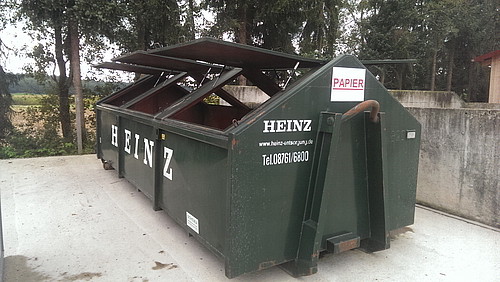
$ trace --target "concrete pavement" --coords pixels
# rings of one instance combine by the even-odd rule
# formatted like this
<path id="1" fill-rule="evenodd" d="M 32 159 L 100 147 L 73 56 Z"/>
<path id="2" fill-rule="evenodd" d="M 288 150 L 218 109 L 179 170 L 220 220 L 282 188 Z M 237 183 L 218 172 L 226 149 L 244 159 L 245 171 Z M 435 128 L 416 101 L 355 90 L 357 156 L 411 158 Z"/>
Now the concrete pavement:
<path id="1" fill-rule="evenodd" d="M 0 160 L 0 184 L 5 252 L 5 282 L 56 281 L 116 281 L 139 282 L 168 281 L 230 281 L 224 276 L 223 263 L 188 234 L 165 213 L 152 211 L 152 202 L 125 180 L 117 177 L 116 171 L 105 171 L 94 155 L 5 160 Z M 465 220 L 422 207 L 417 207 L 415 224 L 392 233 L 391 248 L 385 251 L 369 254 L 356 250 L 334 255 L 327 255 L 320 260 L 318 273 L 310 277 L 293 278 L 277 267 L 237 277 L 233 281 L 500 281 L 500 230 Z"/>

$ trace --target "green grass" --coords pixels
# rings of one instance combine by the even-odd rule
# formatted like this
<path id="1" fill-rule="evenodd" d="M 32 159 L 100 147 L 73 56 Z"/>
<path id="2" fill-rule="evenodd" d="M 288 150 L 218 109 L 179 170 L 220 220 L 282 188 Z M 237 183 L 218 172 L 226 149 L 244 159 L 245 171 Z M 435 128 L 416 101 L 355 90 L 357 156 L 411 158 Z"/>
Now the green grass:
<path id="1" fill-rule="evenodd" d="M 38 94 L 18 93 L 13 93 L 12 96 L 13 102 L 13 106 L 34 106 L 39 105 L 39 99 L 44 96 L 42 95 L 44 94 Z"/>

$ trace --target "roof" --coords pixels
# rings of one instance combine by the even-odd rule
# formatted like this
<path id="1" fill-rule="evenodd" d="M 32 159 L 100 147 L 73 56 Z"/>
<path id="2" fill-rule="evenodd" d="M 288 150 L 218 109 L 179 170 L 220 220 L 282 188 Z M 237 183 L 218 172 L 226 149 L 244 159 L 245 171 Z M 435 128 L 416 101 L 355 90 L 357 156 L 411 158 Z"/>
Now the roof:
<path id="1" fill-rule="evenodd" d="M 500 55 L 500 50 L 496 50 L 496 51 L 491 52 L 477 57 L 471 60 L 474 62 L 478 62 L 485 61 L 495 56 Z"/>

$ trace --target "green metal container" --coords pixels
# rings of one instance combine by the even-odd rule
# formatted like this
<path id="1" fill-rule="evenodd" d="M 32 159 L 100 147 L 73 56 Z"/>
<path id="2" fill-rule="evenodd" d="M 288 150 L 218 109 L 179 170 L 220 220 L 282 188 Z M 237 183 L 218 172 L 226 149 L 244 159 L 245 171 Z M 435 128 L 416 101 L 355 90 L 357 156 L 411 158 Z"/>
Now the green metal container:
<path id="1" fill-rule="evenodd" d="M 373 252 L 389 248 L 389 231 L 412 224 L 414 216 L 420 137 L 420 125 L 354 56 L 341 56 L 328 62 L 300 57 L 243 45 L 205 38 L 187 43 L 144 52 L 138 51 L 97 66 L 149 74 L 133 84 L 101 100 L 97 107 L 98 158 L 102 159 L 106 168 L 112 167 L 153 200 L 155 209 L 163 209 L 193 236 L 225 262 L 226 276 L 230 278 L 257 270 L 279 265 L 296 277 L 316 273 L 320 251 L 327 251 L 336 253 L 359 247 Z M 241 74 L 271 98 L 253 110 L 221 87 L 232 82 Z M 231 106 L 211 105 L 206 99 L 211 93 L 227 101 Z"/>

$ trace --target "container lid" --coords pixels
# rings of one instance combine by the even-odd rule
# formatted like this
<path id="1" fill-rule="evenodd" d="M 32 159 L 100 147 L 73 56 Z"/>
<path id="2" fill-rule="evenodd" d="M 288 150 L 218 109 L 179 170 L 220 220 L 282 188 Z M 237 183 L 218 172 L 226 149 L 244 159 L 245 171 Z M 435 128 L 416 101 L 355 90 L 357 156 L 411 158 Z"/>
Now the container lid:
<path id="1" fill-rule="evenodd" d="M 223 41 L 210 38 L 202 38 L 200 39 L 184 43 L 152 50 L 147 53 L 158 55 L 195 60 L 218 64 L 243 68 L 268 69 L 292 69 L 299 61 L 299 68 L 312 68 L 317 67 L 326 63 L 326 61 L 303 57 L 265 49 L 253 46 Z"/>

